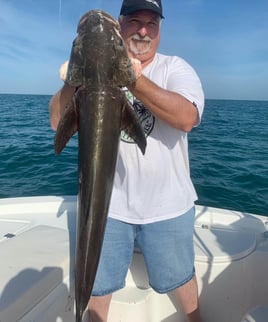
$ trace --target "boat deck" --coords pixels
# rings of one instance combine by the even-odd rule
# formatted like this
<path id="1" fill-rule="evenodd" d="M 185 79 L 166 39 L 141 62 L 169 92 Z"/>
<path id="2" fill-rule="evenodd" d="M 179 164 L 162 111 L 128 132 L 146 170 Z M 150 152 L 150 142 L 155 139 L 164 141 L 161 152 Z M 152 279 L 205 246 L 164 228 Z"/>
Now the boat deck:
<path id="1" fill-rule="evenodd" d="M 0 199 L 0 252 L 1 264 L 0 284 L 1 288 L 0 307 L 0 322 L 22 321 L 67 322 L 74 321 L 74 298 L 73 289 L 76 210 L 76 197 L 38 197 L 34 198 Z M 240 322 L 247 313 L 248 321 L 255 321 L 254 316 L 258 317 L 257 322 L 268 321 L 266 307 L 268 303 L 268 281 L 266 277 L 268 269 L 268 218 L 226 210 L 197 206 L 195 229 L 196 270 L 199 287 L 201 310 L 206 322 Z M 170 295 L 159 295 L 150 288 L 142 255 L 136 251 L 126 281 L 126 288 L 114 293 L 108 322 L 120 321 L 129 322 L 161 322 L 184 321 L 183 315 Z M 259 314 L 266 315 L 265 320 L 260 320 Z"/>

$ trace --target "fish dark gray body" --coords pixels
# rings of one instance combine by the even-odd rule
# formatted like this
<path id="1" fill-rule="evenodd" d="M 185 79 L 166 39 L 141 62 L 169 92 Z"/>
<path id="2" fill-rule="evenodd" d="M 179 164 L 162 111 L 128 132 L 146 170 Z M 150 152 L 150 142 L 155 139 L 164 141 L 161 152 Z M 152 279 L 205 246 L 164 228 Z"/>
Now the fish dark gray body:
<path id="1" fill-rule="evenodd" d="M 78 152 L 79 156 L 78 173 L 78 217 L 77 230 L 75 287 L 76 299 L 76 321 L 80 322 L 84 311 L 88 303 L 94 282 L 100 254 L 112 189 L 118 150 L 121 129 L 134 139 L 144 154 L 146 141 L 143 131 L 131 106 L 120 87 L 136 81 L 132 67 L 119 32 L 118 24 L 111 16 L 101 11 L 90 11 L 81 18 L 78 27 L 78 35 L 73 44 L 67 74 L 67 83 L 79 88 L 73 99 L 67 107 L 64 115 L 59 123 L 55 138 L 55 153 L 60 153 L 71 136 L 78 130 Z"/>

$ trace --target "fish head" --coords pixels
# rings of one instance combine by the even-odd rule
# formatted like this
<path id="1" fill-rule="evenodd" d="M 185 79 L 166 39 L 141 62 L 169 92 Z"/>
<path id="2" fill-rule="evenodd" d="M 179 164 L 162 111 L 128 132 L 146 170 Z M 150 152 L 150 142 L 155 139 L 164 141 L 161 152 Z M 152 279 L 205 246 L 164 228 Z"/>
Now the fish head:
<path id="1" fill-rule="evenodd" d="M 66 80 L 70 85 L 75 86 L 85 85 L 86 86 L 123 86 L 132 83 L 137 79 L 132 68 L 132 64 L 129 58 L 122 38 L 120 34 L 120 27 L 118 22 L 111 16 L 107 13 L 100 10 L 91 10 L 82 16 L 79 22 L 77 30 L 78 34 L 73 43 Z"/>

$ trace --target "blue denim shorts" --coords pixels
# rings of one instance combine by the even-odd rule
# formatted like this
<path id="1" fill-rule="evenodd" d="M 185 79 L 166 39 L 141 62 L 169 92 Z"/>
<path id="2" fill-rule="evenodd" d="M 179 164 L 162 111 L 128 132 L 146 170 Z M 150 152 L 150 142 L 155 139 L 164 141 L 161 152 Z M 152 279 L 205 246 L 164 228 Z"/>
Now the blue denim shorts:
<path id="1" fill-rule="evenodd" d="M 100 260 L 92 293 L 93 296 L 102 296 L 111 293 L 124 287 L 126 275 L 132 259 L 134 247 L 138 246 L 144 257 L 149 279 L 150 286 L 158 293 L 166 293 L 171 291 L 191 280 L 195 274 L 194 265 L 194 253 L 193 240 L 195 209 L 194 207 L 183 215 L 167 220 L 154 223 L 140 225 L 127 223 L 110 218 L 108 218 Z"/>

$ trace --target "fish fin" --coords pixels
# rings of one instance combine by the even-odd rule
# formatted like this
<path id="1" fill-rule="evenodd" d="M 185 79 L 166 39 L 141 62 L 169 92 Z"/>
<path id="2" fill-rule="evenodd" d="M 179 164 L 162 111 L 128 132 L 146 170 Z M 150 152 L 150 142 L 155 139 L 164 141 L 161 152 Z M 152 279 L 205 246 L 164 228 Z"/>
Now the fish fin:
<path id="1" fill-rule="evenodd" d="M 137 116 L 132 107 L 130 103 L 127 99 L 124 99 L 124 103 L 122 111 L 121 128 L 125 133 L 133 139 L 140 149 L 143 154 L 145 154 L 145 151 L 147 143 L 145 135 L 142 127 Z"/>
<path id="2" fill-rule="evenodd" d="M 66 145 L 70 138 L 76 133 L 78 126 L 77 127 L 78 122 L 77 121 L 78 119 L 76 106 L 75 99 L 75 95 L 72 100 L 67 105 L 64 114 L 61 119 L 58 125 L 54 140 L 54 149 L 56 154 L 60 154 L 63 149 Z"/>

